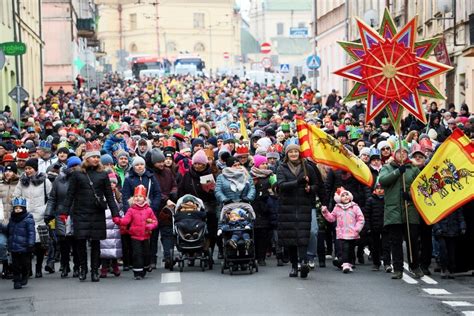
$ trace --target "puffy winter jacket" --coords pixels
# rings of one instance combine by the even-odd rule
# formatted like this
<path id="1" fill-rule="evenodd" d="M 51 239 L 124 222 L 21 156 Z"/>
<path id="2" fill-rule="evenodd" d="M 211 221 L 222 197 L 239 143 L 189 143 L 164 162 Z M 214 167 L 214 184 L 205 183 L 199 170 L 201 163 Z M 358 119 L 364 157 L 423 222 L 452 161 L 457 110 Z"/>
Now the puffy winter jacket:
<path id="1" fill-rule="evenodd" d="M 62 220 L 59 219 L 59 215 L 63 212 L 65 208 L 65 204 L 67 197 L 67 193 L 69 186 L 69 179 L 72 174 L 73 170 L 71 169 L 63 169 L 60 174 L 53 183 L 52 187 L 47 204 L 45 214 L 45 219 L 47 220 L 55 218 L 56 228 L 56 234 L 59 236 L 66 236 L 67 234 L 72 235 L 72 231 L 71 227 L 65 227 L 70 224 L 70 220 L 66 225 Z"/>
<path id="2" fill-rule="evenodd" d="M 120 219 L 120 226 L 126 226 L 130 224 L 129 233 L 132 239 L 139 240 L 145 240 L 150 238 L 152 230 L 154 230 L 158 225 L 158 221 L 152 209 L 146 204 L 142 207 L 134 205 L 128 209 L 124 217 Z M 152 223 L 147 223 L 148 218 L 152 220 Z"/>
<path id="3" fill-rule="evenodd" d="M 111 213 L 108 208 L 105 213 L 106 217 L 106 239 L 100 241 L 100 257 L 104 259 L 117 259 L 122 257 L 122 247 L 120 229 L 118 225 L 114 224 Z"/>
<path id="4" fill-rule="evenodd" d="M 124 184 L 122 190 L 122 197 L 123 205 L 122 209 L 125 214 L 130 206 L 128 200 L 133 196 L 135 188 L 140 185 L 143 185 L 147 190 L 148 197 L 150 201 L 150 206 L 156 215 L 160 210 L 161 192 L 161 188 L 159 183 L 152 172 L 147 169 L 144 174 L 140 176 L 131 168 L 128 175 L 125 179 Z"/>
<path id="5" fill-rule="evenodd" d="M 374 194 L 368 199 L 365 210 L 366 227 L 371 230 L 375 232 L 381 232 L 383 228 L 384 224 L 384 196 L 378 196 Z"/>
<path id="6" fill-rule="evenodd" d="M 252 178 L 250 176 L 243 190 L 235 192 L 231 190 L 231 184 L 229 180 L 221 173 L 217 178 L 216 182 L 215 195 L 218 202 L 222 203 L 229 200 L 231 201 L 238 202 L 244 199 L 251 201 L 254 201 L 256 193 Z"/>
<path id="7" fill-rule="evenodd" d="M 330 222 L 337 221 L 336 228 L 336 239 L 342 239 L 347 240 L 358 239 L 360 238 L 359 234 L 362 230 L 365 222 L 363 214 L 357 203 L 351 202 L 345 205 L 337 203 L 332 212 L 328 212 L 327 210 L 323 210 L 322 215 Z"/>
<path id="8" fill-rule="evenodd" d="M 0 224 L 2 221 L 4 225 L 8 224 L 8 223 L 12 209 L 11 201 L 12 199 L 12 194 L 14 191 L 19 180 L 18 176 L 14 175 L 14 177 L 10 181 L 6 181 L 4 180 L 0 182 L 0 196 L 1 202 L 3 206 L 3 215 L 4 216 L 0 215 L 1 221 L 0 219 Z"/>
<path id="9" fill-rule="evenodd" d="M 34 218 L 32 214 L 27 212 L 23 212 L 20 214 L 13 214 L 7 227 L 8 243 L 8 248 L 10 252 L 16 252 L 23 253 L 27 252 L 29 248 L 33 247 L 36 241 L 35 237 L 36 233 L 35 224 Z"/>
<path id="10" fill-rule="evenodd" d="M 128 153 L 129 150 L 127 144 L 124 138 L 119 138 L 114 135 L 110 135 L 106 140 L 104 144 L 103 149 L 105 152 L 113 157 L 114 161 L 116 161 L 116 159 L 113 153 L 121 149 Z"/>

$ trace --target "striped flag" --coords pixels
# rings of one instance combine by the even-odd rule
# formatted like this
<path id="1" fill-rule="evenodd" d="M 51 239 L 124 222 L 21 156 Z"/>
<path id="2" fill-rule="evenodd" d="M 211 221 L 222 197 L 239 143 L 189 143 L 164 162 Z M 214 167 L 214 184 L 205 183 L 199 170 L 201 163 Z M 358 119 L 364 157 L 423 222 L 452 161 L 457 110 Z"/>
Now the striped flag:
<path id="1" fill-rule="evenodd" d="M 412 199 L 420 214 L 428 225 L 434 224 L 447 216 L 452 212 L 456 210 L 466 203 L 474 199 L 474 191 L 472 185 L 474 178 L 474 146 L 469 139 L 460 129 L 456 129 L 441 145 L 428 163 L 413 182 L 410 189 Z"/>
<path id="2" fill-rule="evenodd" d="M 198 123 L 194 118 L 192 122 L 191 138 L 197 138 L 199 135 L 199 130 Z"/>
<path id="3" fill-rule="evenodd" d="M 315 126 L 307 123 L 301 119 L 297 118 L 296 124 L 300 146 L 300 150 L 303 157 L 311 157 L 314 161 L 339 169 L 349 172 L 358 180 L 362 183 L 370 187 L 373 185 L 373 177 L 367 165 L 360 159 L 347 149 L 336 139 Z"/>

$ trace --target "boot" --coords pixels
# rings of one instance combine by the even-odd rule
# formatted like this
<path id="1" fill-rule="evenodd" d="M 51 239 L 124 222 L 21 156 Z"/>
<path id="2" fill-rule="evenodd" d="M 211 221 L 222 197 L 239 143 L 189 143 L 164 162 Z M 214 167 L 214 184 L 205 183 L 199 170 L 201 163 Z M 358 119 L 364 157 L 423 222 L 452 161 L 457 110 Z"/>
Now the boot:
<path id="1" fill-rule="evenodd" d="M 13 277 L 13 275 L 9 263 L 8 265 L 8 260 L 4 260 L 3 263 L 3 270 L 1 275 L 2 279 L 12 279 Z"/>
<path id="2" fill-rule="evenodd" d="M 78 278 L 79 276 L 79 268 L 75 267 L 73 269 L 73 273 L 72 277 L 74 278 Z"/>
<path id="3" fill-rule="evenodd" d="M 14 281 L 14 289 L 21 289 L 22 287 L 21 282 L 19 281 Z"/>
<path id="4" fill-rule="evenodd" d="M 54 262 L 48 262 L 46 266 L 45 267 L 45 271 L 46 271 L 51 274 L 54 273 L 55 273 L 55 271 Z"/>
<path id="5" fill-rule="evenodd" d="M 21 284 L 22 286 L 26 286 L 28 283 L 28 277 L 29 279 L 28 275 L 22 275 Z"/>
<path id="6" fill-rule="evenodd" d="M 108 269 L 107 267 L 102 267 L 100 270 L 100 278 L 105 278 L 107 277 Z"/>
<path id="7" fill-rule="evenodd" d="M 116 265 L 113 265 L 113 272 L 114 276 L 119 277 L 121 273 L 120 269 L 118 264 L 114 264 Z"/>
<path id="8" fill-rule="evenodd" d="M 92 269 L 91 274 L 91 281 L 94 282 L 98 282 L 100 281 L 98 269 Z"/>
<path id="9" fill-rule="evenodd" d="M 392 275 L 391 279 L 402 279 L 403 275 L 403 272 L 401 271 L 394 271 L 393 275 Z"/>
<path id="10" fill-rule="evenodd" d="M 85 281 L 87 276 L 87 269 L 82 267 L 81 267 L 79 271 L 79 280 L 81 281 Z"/>
<path id="11" fill-rule="evenodd" d="M 42 278 L 42 266 L 37 264 L 36 267 L 35 279 L 36 278 Z"/>
<path id="12" fill-rule="evenodd" d="M 307 261 L 303 261 L 302 266 L 301 264 L 300 277 L 302 278 L 306 278 L 308 275 L 310 271 L 310 266 L 309 266 Z"/>
<path id="13" fill-rule="evenodd" d="M 134 271 L 134 276 L 135 280 L 141 280 L 143 279 L 143 275 L 142 271 Z"/>
<path id="14" fill-rule="evenodd" d="M 68 272 L 69 274 L 70 270 L 69 266 L 62 266 L 61 269 L 61 278 L 67 278 L 68 276 Z"/>
<path id="15" fill-rule="evenodd" d="M 291 271 L 290 269 L 289 277 L 297 277 L 298 275 L 298 265 L 296 264 L 292 264 Z"/>

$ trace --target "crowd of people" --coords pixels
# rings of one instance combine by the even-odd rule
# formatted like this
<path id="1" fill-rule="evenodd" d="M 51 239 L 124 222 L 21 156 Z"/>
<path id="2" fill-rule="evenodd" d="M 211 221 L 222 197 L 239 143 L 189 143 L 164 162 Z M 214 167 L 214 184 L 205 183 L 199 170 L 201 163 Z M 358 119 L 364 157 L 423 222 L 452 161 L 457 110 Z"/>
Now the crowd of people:
<path id="1" fill-rule="evenodd" d="M 96 89 L 70 92 L 49 90 L 46 95 L 23 103 L 19 126 L 6 104 L 0 116 L 0 157 L 2 177 L 0 184 L 0 259 L 3 264 L 3 278 L 12 278 L 16 290 L 26 285 L 30 276 L 41 278 L 44 271 L 54 274 L 58 260 L 61 279 L 71 275 L 84 282 L 89 272 L 94 283 L 111 273 L 116 276 L 132 269 L 135 278 L 140 279 L 158 267 L 158 243 L 161 239 L 163 261 L 166 269 L 176 264 L 172 255 L 174 242 L 172 213 L 163 211 L 187 194 L 202 200 L 207 226 L 207 246 L 216 259 L 222 259 L 224 247 L 236 247 L 237 238 L 243 238 L 250 248 L 249 236 L 239 235 L 223 245 L 218 214 L 224 205 L 234 202 L 250 203 L 256 213 L 255 221 L 244 225 L 254 230 L 253 245 L 258 266 L 266 266 L 266 258 L 275 254 L 278 267 L 290 263 L 290 277 L 306 278 L 316 264 L 325 268 L 327 258 L 344 273 L 352 273 L 356 263 L 365 264 L 364 249 L 369 248 L 373 271 L 384 270 L 397 280 L 403 277 L 404 241 L 410 239 L 409 266 L 416 278 L 431 274 L 433 253 L 442 277 L 452 278 L 455 271 L 455 248 L 460 236 L 467 232 L 462 208 L 433 226 L 426 225 L 418 214 L 408 193 L 411 184 L 441 143 L 458 127 L 474 140 L 474 118 L 466 105 L 441 107 L 436 102 L 424 103 L 429 124 L 424 125 L 409 116 L 402 121 L 403 142 L 399 142 L 387 117 L 382 114 L 372 122 L 364 122 L 365 106 L 361 100 L 349 107 L 334 89 L 327 97 L 303 83 L 260 84 L 235 77 L 208 78 L 185 76 L 125 81 L 113 73 Z M 375 180 L 372 187 L 366 186 L 348 172 L 334 169 L 301 156 L 295 125 L 297 115 L 323 129 L 367 164 Z"/>

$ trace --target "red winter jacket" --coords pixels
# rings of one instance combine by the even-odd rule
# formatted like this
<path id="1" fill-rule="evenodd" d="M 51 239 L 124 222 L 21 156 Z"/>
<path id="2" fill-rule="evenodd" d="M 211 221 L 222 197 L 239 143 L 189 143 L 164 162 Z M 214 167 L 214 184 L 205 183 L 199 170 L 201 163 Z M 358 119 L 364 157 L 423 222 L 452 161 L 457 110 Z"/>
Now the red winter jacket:
<path id="1" fill-rule="evenodd" d="M 153 230 L 158 226 L 158 222 L 156 217 L 154 213 L 148 204 L 141 206 L 134 204 L 127 211 L 125 216 L 120 219 L 119 225 L 124 226 L 130 225 L 128 232 L 132 239 L 139 240 L 145 240 L 150 238 L 152 230 Z M 146 223 L 149 218 L 151 221 L 150 223 Z"/>

